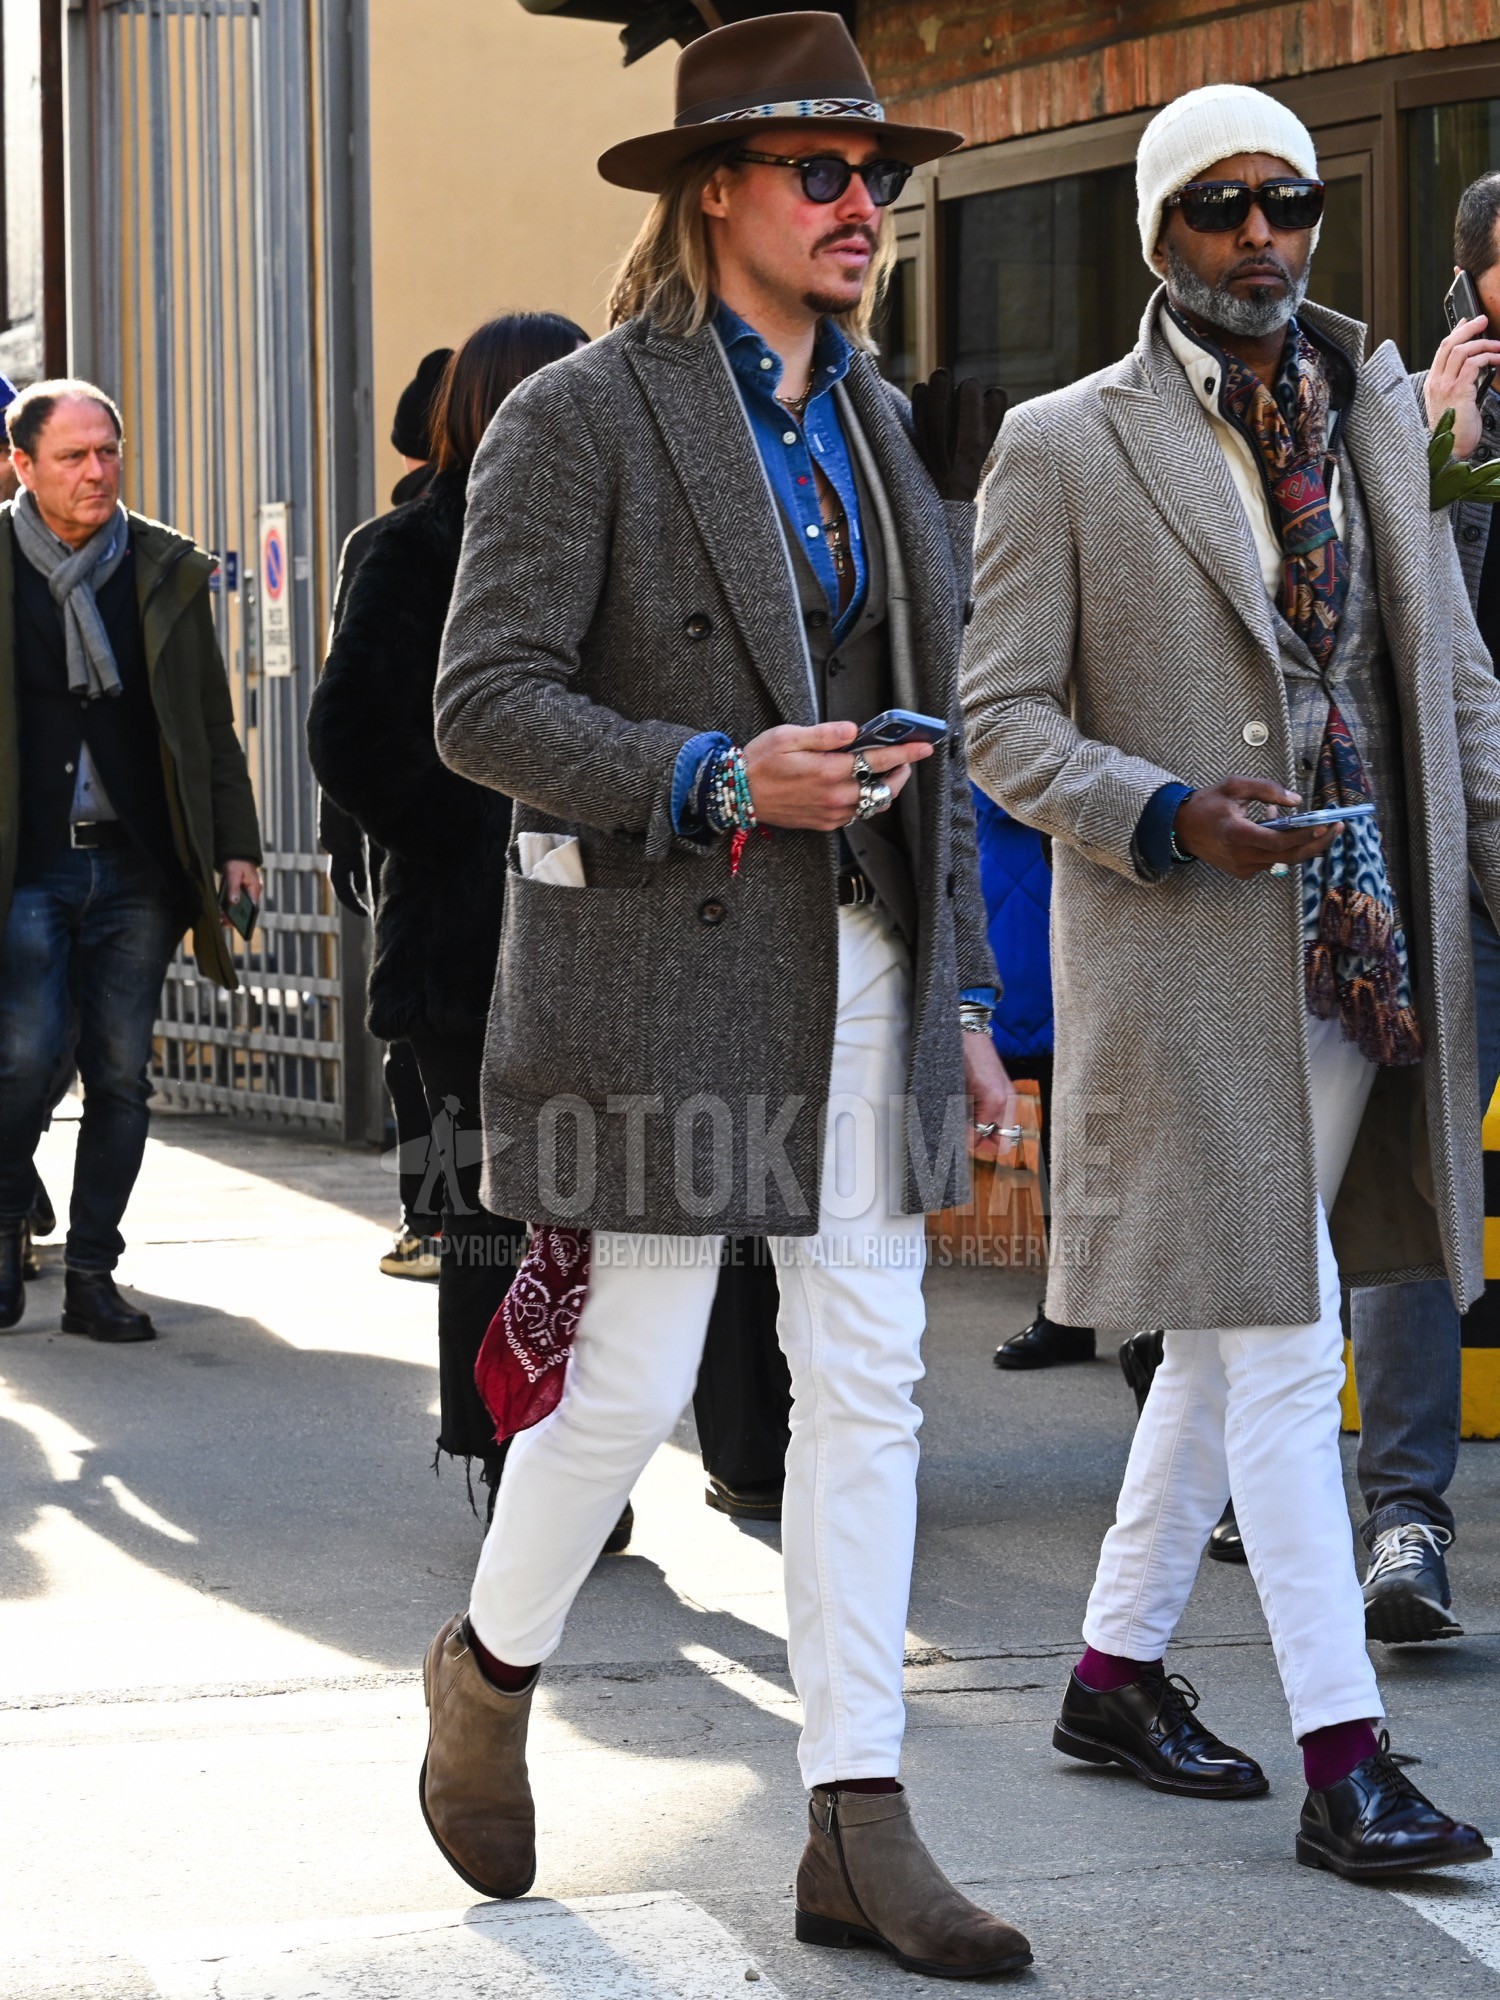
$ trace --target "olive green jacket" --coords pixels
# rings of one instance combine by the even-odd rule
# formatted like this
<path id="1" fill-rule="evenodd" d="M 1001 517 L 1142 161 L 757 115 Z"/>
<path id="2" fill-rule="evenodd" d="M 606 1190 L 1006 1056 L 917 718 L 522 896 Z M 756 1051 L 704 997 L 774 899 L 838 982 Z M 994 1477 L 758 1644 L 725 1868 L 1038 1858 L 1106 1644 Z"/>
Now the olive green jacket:
<path id="1" fill-rule="evenodd" d="M 234 858 L 261 864 L 262 852 L 256 807 L 243 748 L 236 732 L 230 690 L 219 650 L 208 591 L 213 560 L 189 540 L 161 523 L 130 513 L 149 686 L 156 714 L 174 847 L 197 902 L 191 924 L 199 973 L 230 990 L 239 982 L 220 921 L 215 871 Z M 0 507 L 0 931 L 10 912 L 19 836 L 19 734 L 15 668 L 14 539 L 9 530 L 9 506 Z"/>

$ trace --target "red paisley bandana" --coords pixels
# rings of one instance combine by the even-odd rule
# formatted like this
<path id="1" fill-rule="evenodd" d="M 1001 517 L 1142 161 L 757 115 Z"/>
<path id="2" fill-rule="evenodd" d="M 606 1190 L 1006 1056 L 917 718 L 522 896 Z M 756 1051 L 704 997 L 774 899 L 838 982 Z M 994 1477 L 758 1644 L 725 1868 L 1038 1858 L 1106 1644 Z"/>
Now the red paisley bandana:
<path id="1" fill-rule="evenodd" d="M 567 1364 L 587 1294 L 590 1256 L 590 1234 L 537 1224 L 526 1255 L 485 1336 L 475 1364 L 475 1383 L 495 1426 L 497 1444 L 537 1424 L 556 1407 L 562 1396 Z"/>

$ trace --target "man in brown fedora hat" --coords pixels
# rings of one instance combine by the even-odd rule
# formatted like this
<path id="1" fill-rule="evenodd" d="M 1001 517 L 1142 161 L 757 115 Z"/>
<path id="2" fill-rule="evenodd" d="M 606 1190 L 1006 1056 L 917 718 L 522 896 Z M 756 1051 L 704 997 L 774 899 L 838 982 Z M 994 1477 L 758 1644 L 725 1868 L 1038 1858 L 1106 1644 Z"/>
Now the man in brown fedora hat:
<path id="1" fill-rule="evenodd" d="M 438 746 L 452 767 L 515 798 L 515 834 L 484 1073 L 485 1201 L 539 1224 L 532 1305 L 569 1269 L 548 1335 L 572 1351 L 557 1408 L 514 1440 L 467 1612 L 444 1625 L 426 1660 L 430 1734 L 421 1801 L 436 1842 L 464 1879 L 488 1895 L 524 1894 L 537 1867 L 524 1738 L 537 1675 L 628 1491 L 692 1395 L 726 1233 L 773 1239 L 793 1400 L 783 1513 L 790 1663 L 805 1717 L 799 1757 L 812 1798 L 795 1927 L 806 1942 L 879 1944 L 910 1969 L 972 1977 L 1028 1964 L 1026 1940 L 956 1891 L 917 1838 L 899 1780 L 904 1635 L 915 1523 L 924 1213 L 966 1185 L 966 1138 L 992 1155 L 1015 1142 L 1015 1097 L 986 1032 L 994 988 L 955 699 L 977 480 L 998 416 L 969 384 L 946 411 L 928 394 L 919 457 L 906 404 L 879 377 L 869 326 L 892 248 L 882 215 L 916 165 L 958 145 L 957 134 L 886 123 L 853 43 L 837 16 L 805 12 L 737 24 L 703 36 L 679 60 L 676 125 L 605 154 L 604 176 L 657 197 L 616 284 L 611 335 L 530 379 L 506 401 L 479 451 L 436 695 Z M 859 726 L 893 708 L 920 712 L 914 737 L 853 749 Z"/>

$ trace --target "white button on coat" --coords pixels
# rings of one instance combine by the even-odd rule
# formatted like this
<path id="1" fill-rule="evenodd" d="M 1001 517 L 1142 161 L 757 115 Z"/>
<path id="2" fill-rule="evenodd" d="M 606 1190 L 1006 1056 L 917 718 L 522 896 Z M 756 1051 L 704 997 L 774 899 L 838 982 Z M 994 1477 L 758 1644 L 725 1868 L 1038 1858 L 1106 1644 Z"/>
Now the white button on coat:
<path id="1" fill-rule="evenodd" d="M 1246 744 L 1255 747 L 1263 746 L 1268 740 L 1270 731 L 1266 723 L 1259 720 L 1252 720 L 1245 723 L 1242 730 L 1242 737 Z"/>
<path id="2" fill-rule="evenodd" d="M 817 526 L 811 525 L 807 525 L 806 532 L 808 538 L 818 538 L 820 532 Z"/>

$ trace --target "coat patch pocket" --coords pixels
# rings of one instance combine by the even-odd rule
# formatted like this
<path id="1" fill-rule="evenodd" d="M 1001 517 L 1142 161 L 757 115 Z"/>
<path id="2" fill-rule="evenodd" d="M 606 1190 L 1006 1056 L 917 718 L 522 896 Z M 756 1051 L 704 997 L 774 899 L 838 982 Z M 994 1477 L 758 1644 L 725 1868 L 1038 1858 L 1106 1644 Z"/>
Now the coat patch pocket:
<path id="1" fill-rule="evenodd" d="M 492 1083 L 512 1094 L 535 1101 L 572 1092 L 596 1101 L 612 1091 L 630 1091 L 637 1075 L 642 1024 L 651 1007 L 649 958 L 641 948 L 646 929 L 639 900 L 616 889 L 580 888 L 508 872 L 498 972 L 493 992 L 486 1063 Z"/>

